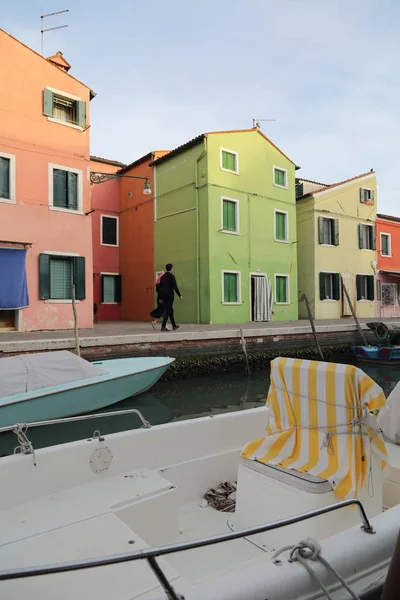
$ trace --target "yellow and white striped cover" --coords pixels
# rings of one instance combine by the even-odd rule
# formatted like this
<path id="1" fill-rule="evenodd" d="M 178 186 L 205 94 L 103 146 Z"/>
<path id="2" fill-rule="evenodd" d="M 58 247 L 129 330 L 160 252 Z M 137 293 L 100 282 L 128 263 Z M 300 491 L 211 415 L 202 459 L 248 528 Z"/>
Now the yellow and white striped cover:
<path id="1" fill-rule="evenodd" d="M 387 467 L 387 451 L 381 435 L 374 429 L 375 417 L 367 412 L 383 407 L 386 399 L 381 388 L 361 370 L 353 366 L 288 358 L 276 358 L 271 363 L 271 381 L 267 402 L 272 412 L 268 424 L 266 437 L 249 443 L 241 453 L 244 458 L 309 473 L 315 476 L 328 480 L 338 496 L 345 499 L 357 497 L 359 490 L 363 486 L 368 469 L 368 456 L 364 453 L 363 436 L 359 435 L 361 418 L 365 424 L 363 428 L 370 438 L 372 451 L 378 455 L 383 469 Z"/>

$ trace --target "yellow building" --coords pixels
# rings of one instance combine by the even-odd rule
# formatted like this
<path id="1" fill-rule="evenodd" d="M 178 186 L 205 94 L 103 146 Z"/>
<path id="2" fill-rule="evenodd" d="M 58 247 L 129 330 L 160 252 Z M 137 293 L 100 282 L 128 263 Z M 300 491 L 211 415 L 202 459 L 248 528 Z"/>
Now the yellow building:
<path id="1" fill-rule="evenodd" d="M 375 280 L 377 260 L 376 249 L 376 218 L 377 190 L 375 173 L 372 171 L 336 184 L 328 185 L 302 179 L 297 179 L 297 228 L 299 295 L 307 294 L 315 319 L 333 319 L 351 315 L 351 311 L 342 287 L 342 281 L 346 288 L 358 317 L 374 317 L 376 313 L 376 285 Z M 307 318 L 306 302 L 299 302 L 299 318 Z"/>

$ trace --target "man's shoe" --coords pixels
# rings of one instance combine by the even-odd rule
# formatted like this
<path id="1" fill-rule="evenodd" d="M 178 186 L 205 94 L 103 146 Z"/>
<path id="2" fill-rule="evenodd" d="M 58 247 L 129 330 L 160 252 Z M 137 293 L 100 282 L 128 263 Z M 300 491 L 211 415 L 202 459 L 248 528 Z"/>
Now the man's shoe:
<path id="1" fill-rule="evenodd" d="M 151 325 L 154 330 L 156 330 L 157 320 L 156 322 L 155 320 L 151 322 Z"/>
<path id="2" fill-rule="evenodd" d="M 166 332 L 169 331 L 166 327 L 162 327 L 161 330 L 162 332 Z"/>
<path id="3" fill-rule="evenodd" d="M 174 332 L 176 330 L 180 327 L 179 325 L 175 325 L 173 328 Z"/>

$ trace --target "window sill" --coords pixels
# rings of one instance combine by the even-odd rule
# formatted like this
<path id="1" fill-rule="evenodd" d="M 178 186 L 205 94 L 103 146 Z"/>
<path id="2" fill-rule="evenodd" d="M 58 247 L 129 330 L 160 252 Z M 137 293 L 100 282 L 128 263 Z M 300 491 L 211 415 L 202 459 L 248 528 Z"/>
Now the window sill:
<path id="1" fill-rule="evenodd" d="M 102 302 L 99 304 L 104 305 L 118 305 L 121 303 L 117 302 Z"/>
<path id="2" fill-rule="evenodd" d="M 5 198 L 1 198 L 0 196 L 0 203 L 15 204 L 16 204 L 16 199 Z"/>
<path id="3" fill-rule="evenodd" d="M 220 167 L 220 170 L 231 174 L 239 175 L 239 172 L 238 171 L 234 171 Z"/>
<path id="4" fill-rule="evenodd" d="M 287 306 L 291 305 L 291 302 L 274 302 L 275 305 L 283 306 Z"/>
<path id="5" fill-rule="evenodd" d="M 367 303 L 374 302 L 374 300 L 368 299 L 359 299 L 361 300 L 357 300 L 357 302 Z"/>
<path id="6" fill-rule="evenodd" d="M 50 204 L 49 209 L 57 212 L 61 212 L 71 214 L 79 215 L 83 215 L 83 211 L 81 210 L 77 210 L 65 208 L 57 207 L 51 205 Z"/>
<path id="7" fill-rule="evenodd" d="M 106 247 L 118 248 L 119 246 L 119 244 L 110 244 L 102 243 L 101 241 L 100 245 Z"/>
<path id="8" fill-rule="evenodd" d="M 334 302 L 338 302 L 339 300 L 338 298 L 338 300 L 326 298 L 326 299 L 321 300 L 321 302 L 329 302 L 333 303 Z"/>
<path id="9" fill-rule="evenodd" d="M 392 258 L 392 257 L 391 253 L 390 255 L 382 254 L 381 252 L 381 258 Z"/>
<path id="10" fill-rule="evenodd" d="M 227 306 L 235 306 L 242 305 L 242 302 L 222 302 L 222 305 Z"/>
<path id="11" fill-rule="evenodd" d="M 318 245 L 321 245 L 319 246 L 328 247 L 333 247 L 331 248 L 338 247 L 334 244 L 329 244 L 323 243 Z"/>
<path id="12" fill-rule="evenodd" d="M 235 231 L 225 230 L 223 229 L 219 231 L 222 232 L 220 233 L 235 235 L 240 235 L 240 232 L 239 231 Z"/>
<path id="13" fill-rule="evenodd" d="M 287 190 L 288 188 L 288 186 L 286 185 L 283 186 L 275 183 L 273 183 L 274 187 L 277 187 L 278 188 Z"/>
<path id="14" fill-rule="evenodd" d="M 283 240 L 275 238 L 274 237 L 274 241 L 280 243 L 290 244 L 290 241 L 288 240 Z"/>
<path id="15" fill-rule="evenodd" d="M 48 299 L 44 301 L 47 304 L 72 304 L 72 300 L 70 299 Z M 80 300 L 75 300 L 75 303 L 78 304 L 80 303 Z"/>
<path id="16" fill-rule="evenodd" d="M 363 248 L 359 250 L 371 252 L 375 252 L 375 250 L 366 248 Z"/>
<path id="17" fill-rule="evenodd" d="M 81 126 L 54 118 L 55 117 L 47 117 L 47 120 L 53 123 L 59 124 L 65 126 L 81 131 L 83 131 L 83 129 Z"/>

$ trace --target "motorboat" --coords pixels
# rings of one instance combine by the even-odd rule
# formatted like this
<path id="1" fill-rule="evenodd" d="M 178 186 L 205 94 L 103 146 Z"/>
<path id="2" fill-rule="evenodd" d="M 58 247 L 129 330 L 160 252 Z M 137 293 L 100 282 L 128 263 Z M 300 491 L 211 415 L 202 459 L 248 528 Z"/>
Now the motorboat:
<path id="1" fill-rule="evenodd" d="M 369 329 L 373 331 L 375 336 L 378 341 L 376 344 L 366 345 L 357 345 L 353 347 L 353 353 L 359 362 L 364 362 L 386 364 L 392 365 L 396 364 L 400 364 L 400 325 L 391 323 L 377 322 L 370 322 L 366 324 Z"/>

